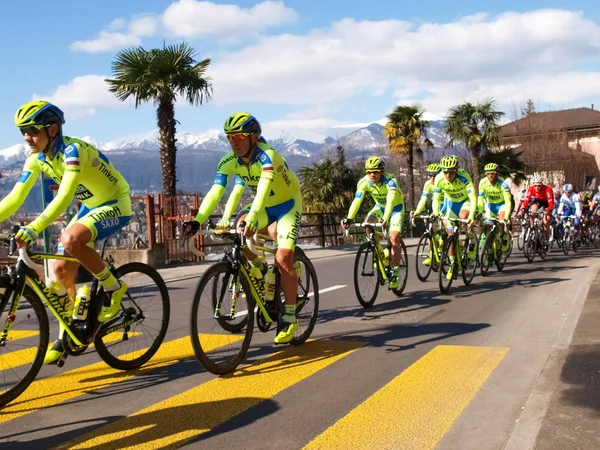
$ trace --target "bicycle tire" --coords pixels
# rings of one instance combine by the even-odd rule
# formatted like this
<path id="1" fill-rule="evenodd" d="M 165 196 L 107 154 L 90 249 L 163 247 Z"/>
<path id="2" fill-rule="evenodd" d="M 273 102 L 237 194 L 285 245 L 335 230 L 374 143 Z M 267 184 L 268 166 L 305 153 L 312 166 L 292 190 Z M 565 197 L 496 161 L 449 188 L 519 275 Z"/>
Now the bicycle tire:
<path id="1" fill-rule="evenodd" d="M 360 304 L 365 308 L 370 308 L 376 300 L 379 288 L 379 278 L 380 280 L 379 268 L 376 251 L 374 252 L 370 242 L 364 242 L 359 248 L 355 259 L 354 270 L 354 285 L 357 298 Z M 359 286 L 360 280 L 367 277 L 374 280 L 374 286 L 373 291 L 370 296 L 362 294 Z"/>
<path id="2" fill-rule="evenodd" d="M 232 273 L 228 272 L 221 278 L 217 278 L 213 284 L 213 306 L 216 306 L 217 300 L 220 297 L 222 301 L 224 295 L 229 291 L 228 286 L 231 281 L 233 277 Z M 247 324 L 247 315 L 243 320 L 238 323 L 232 323 L 232 321 L 224 317 L 219 317 L 217 320 L 220 326 L 225 330 L 232 333 L 241 331 Z M 219 282 L 220 279 L 224 282 L 221 285 Z"/>
<path id="3" fill-rule="evenodd" d="M 402 280 L 398 288 L 391 289 L 393 293 L 397 296 L 401 296 L 405 289 L 407 284 L 408 274 L 408 259 L 406 247 L 402 239 L 403 238 L 399 238 L 399 245 L 401 249 L 400 261 L 399 268 L 400 268 L 399 273 L 399 277 L 402 277 Z"/>
<path id="4" fill-rule="evenodd" d="M 564 228 L 564 232 L 562 241 L 562 245 L 563 253 L 568 256 L 569 252 L 571 248 L 571 243 L 570 228 L 568 227 L 562 227 Z"/>
<path id="5" fill-rule="evenodd" d="M 168 290 L 164 281 L 158 272 L 154 269 L 146 264 L 138 262 L 131 262 L 123 265 L 115 269 L 115 274 L 119 279 L 133 273 L 140 273 L 145 275 L 151 279 L 158 290 L 162 307 L 162 316 L 160 320 L 160 325 L 158 333 L 146 351 L 138 355 L 139 351 L 134 352 L 136 358 L 124 360 L 110 351 L 126 340 L 106 343 L 102 340 L 106 335 L 102 334 L 102 327 L 96 336 L 94 342 L 95 347 L 101 359 L 111 367 L 120 370 L 130 370 L 138 368 L 151 359 L 158 350 L 163 341 L 167 331 L 170 317 L 170 302 Z M 137 286 L 130 286 L 127 292 L 124 296 L 121 311 L 138 306 L 131 296 L 131 292 L 136 290 Z M 146 318 L 145 316 L 141 322 L 134 322 L 134 325 L 139 325 L 142 330 L 150 328 L 144 325 Z M 133 305 L 126 309 L 124 305 L 129 299 Z M 130 351 L 132 345 L 132 341 L 128 339 L 128 346 Z M 133 353 L 129 351 L 124 355 L 119 356 L 125 356 Z M 143 314 L 143 310 L 141 307 L 138 312 Z M 107 323 L 113 323 L 112 320 Z M 111 326 L 116 326 L 118 322 L 117 323 Z"/>
<path id="6" fill-rule="evenodd" d="M 198 313 L 200 306 L 200 302 L 202 295 L 211 279 L 215 274 L 233 271 L 230 261 L 223 261 L 212 265 L 205 272 L 200 279 L 193 298 L 190 320 L 190 337 L 195 356 L 207 371 L 217 375 L 222 375 L 234 371 L 244 358 L 247 352 L 251 342 L 253 331 L 255 302 L 251 291 L 244 276 L 240 276 L 241 287 L 247 299 L 247 323 L 240 349 L 231 357 L 224 361 L 219 357 L 211 358 L 208 353 L 213 349 L 208 344 L 203 346 L 202 342 L 200 342 L 200 335 L 198 325 Z M 212 294 L 210 303 L 212 308 Z"/>
<path id="7" fill-rule="evenodd" d="M 11 388 L 0 394 L 0 407 L 4 406 L 19 397 L 29 386 L 34 381 L 42 366 L 46 351 L 48 347 L 49 335 L 49 326 L 47 314 L 43 303 L 30 286 L 26 285 L 21 300 L 22 303 L 24 298 L 29 302 L 38 320 L 39 327 L 37 351 L 30 367 L 21 380 Z M 0 276 L 0 289 L 10 288 L 10 278 L 5 276 Z M 0 301 L 4 305 L 3 309 L 9 310 L 10 302 L 10 298 L 5 302 Z M 5 324 L 4 311 L 0 311 L 0 323 Z M 0 363 L 2 360 L 2 352 L 0 349 Z M 17 310 L 17 318 L 19 313 Z"/>
<path id="8" fill-rule="evenodd" d="M 517 239 L 517 246 L 519 251 L 522 251 L 524 247 L 524 246 L 526 231 L 523 226 L 521 226 L 519 232 Z"/>
<path id="9" fill-rule="evenodd" d="M 496 260 L 496 266 L 499 272 L 502 272 L 506 264 L 506 262 L 508 258 L 512 254 L 513 242 L 514 241 L 510 240 L 508 251 L 504 252 L 501 251 L 500 255 Z"/>
<path id="10" fill-rule="evenodd" d="M 524 255 L 529 263 L 532 263 L 535 257 L 536 251 L 536 245 L 537 239 L 535 229 L 530 228 L 527 233 L 526 240 L 524 244 Z"/>
<path id="11" fill-rule="evenodd" d="M 297 295 L 297 305 L 301 304 L 303 306 L 297 307 L 297 322 L 299 327 L 297 332 L 290 342 L 293 345 L 299 345 L 305 342 L 310 336 L 318 319 L 319 305 L 319 291 L 318 280 L 315 268 L 309 258 L 303 252 L 294 254 L 295 262 L 300 262 L 304 264 L 304 270 L 308 275 L 307 281 L 304 284 L 302 279 L 299 280 L 299 291 Z M 306 306 L 310 304 L 314 305 L 311 313 L 308 319 L 308 325 L 304 326 L 304 322 L 302 312 L 307 310 Z M 310 291 L 312 287 L 312 297 Z"/>
<path id="12" fill-rule="evenodd" d="M 455 235 L 453 235 L 448 237 L 444 243 L 440 265 L 439 276 L 439 285 L 440 291 L 444 294 L 448 294 L 452 285 L 453 280 L 456 276 L 457 265 L 456 260 L 456 244 L 455 247 L 455 259 L 453 263 L 450 261 L 449 254 L 449 250 L 451 245 L 456 239 Z M 446 277 L 449 267 L 452 267 L 453 275 L 449 281 Z"/>
<path id="13" fill-rule="evenodd" d="M 435 258 L 433 252 L 433 245 L 432 238 L 427 234 L 423 234 L 418 243 L 415 258 L 415 263 L 417 276 L 419 280 L 423 282 L 427 281 L 427 280 L 431 273 Z M 430 264 L 422 266 L 427 268 L 422 272 L 420 271 L 421 263 L 425 254 L 430 258 Z M 429 250 L 425 251 L 428 245 Z"/>
<path id="14" fill-rule="evenodd" d="M 480 268 L 480 272 L 483 277 L 487 276 L 490 268 L 494 262 L 494 250 L 493 246 L 494 242 L 494 237 L 493 233 L 489 233 L 484 242 L 483 247 L 481 254 Z"/>
<path id="15" fill-rule="evenodd" d="M 463 264 L 462 275 L 463 281 L 465 285 L 470 285 L 472 282 L 476 273 L 478 265 L 479 244 L 479 240 L 476 236 L 475 241 L 475 258 L 468 258 L 468 250 L 470 243 L 470 239 L 467 235 L 463 249 L 463 255 L 461 255 Z M 468 268 L 466 265 L 473 263 L 473 268 Z"/>

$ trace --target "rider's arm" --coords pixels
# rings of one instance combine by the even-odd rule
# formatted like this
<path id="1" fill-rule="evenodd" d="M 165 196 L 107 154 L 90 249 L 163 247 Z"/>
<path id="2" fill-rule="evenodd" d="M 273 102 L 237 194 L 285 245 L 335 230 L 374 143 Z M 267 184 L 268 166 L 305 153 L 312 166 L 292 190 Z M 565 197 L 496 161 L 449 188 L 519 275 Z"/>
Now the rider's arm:
<path id="1" fill-rule="evenodd" d="M 487 178 L 485 178 L 480 181 L 478 191 L 477 207 L 477 211 L 480 215 L 481 214 L 483 213 L 485 201 L 484 192 L 483 193 L 485 183 L 487 180 Z"/>
<path id="2" fill-rule="evenodd" d="M 466 189 L 467 193 L 470 203 L 470 208 L 469 221 L 474 219 L 477 203 L 477 198 L 472 180 L 468 174 L 465 176 L 469 182 L 466 185 Z"/>
<path id="3" fill-rule="evenodd" d="M 563 200 L 563 196 L 562 195 L 559 201 L 559 206 L 557 214 L 557 216 L 561 216 L 563 212 L 565 203 Z"/>
<path id="4" fill-rule="evenodd" d="M 435 179 L 434 183 L 434 187 L 432 203 L 432 210 L 434 215 L 439 215 L 440 213 L 440 198 L 442 195 L 442 191 L 440 187 L 440 183 L 443 178 L 438 174 Z"/>
<path id="5" fill-rule="evenodd" d="M 21 174 L 12 190 L 0 203 L 0 223 L 12 216 L 18 209 L 22 205 L 37 179 L 39 171 L 35 166 L 27 161 Z"/>
<path id="6" fill-rule="evenodd" d="M 366 184 L 362 178 L 358 184 L 354 199 L 349 209 L 347 217 L 352 220 L 355 216 L 360 208 L 366 191 Z"/>
<path id="7" fill-rule="evenodd" d="M 580 194 L 575 194 L 574 197 L 574 201 L 576 209 L 576 217 L 580 218 L 582 215 L 582 206 L 581 197 L 578 195 Z"/>
<path id="8" fill-rule="evenodd" d="M 72 202 L 78 186 L 82 181 L 81 168 L 86 165 L 88 154 L 80 149 L 79 145 L 75 144 L 70 144 L 64 149 L 65 157 L 65 170 L 59 188 L 55 197 L 39 216 L 27 226 L 39 233 L 55 221 L 67 208 Z"/>
<path id="9" fill-rule="evenodd" d="M 213 185 L 203 200 L 199 208 L 199 210 L 194 220 L 201 224 L 205 222 L 214 211 L 219 203 L 225 191 L 229 176 L 228 174 L 221 173 L 217 173 Z"/>
<path id="10" fill-rule="evenodd" d="M 425 183 L 425 184 L 422 195 L 414 213 L 416 215 L 417 215 L 421 214 L 423 210 L 424 210 L 427 203 L 427 200 L 431 197 L 433 197 L 433 184 L 431 184 L 429 180 Z"/>
<path id="11" fill-rule="evenodd" d="M 231 218 L 234 210 L 239 204 L 245 188 L 245 184 L 241 177 L 237 175 L 235 182 L 235 184 L 226 204 L 223 214 L 223 218 Z"/>
<path id="12" fill-rule="evenodd" d="M 548 205 L 548 209 L 551 210 L 554 208 L 554 204 L 553 191 L 551 187 L 550 189 L 549 185 L 546 190 L 546 194 Z"/>
<path id="13" fill-rule="evenodd" d="M 504 201 L 506 205 L 506 211 L 505 216 L 507 219 L 511 217 L 510 216 L 512 211 L 512 204 L 510 192 L 510 189 L 506 181 L 501 181 L 501 185 L 503 189 L 503 193 Z"/>
<path id="14" fill-rule="evenodd" d="M 386 205 L 383 216 L 383 221 L 389 222 L 394 206 L 394 199 L 396 195 L 397 187 L 397 183 L 395 178 L 390 178 L 387 182 L 388 192 L 386 198 Z"/>

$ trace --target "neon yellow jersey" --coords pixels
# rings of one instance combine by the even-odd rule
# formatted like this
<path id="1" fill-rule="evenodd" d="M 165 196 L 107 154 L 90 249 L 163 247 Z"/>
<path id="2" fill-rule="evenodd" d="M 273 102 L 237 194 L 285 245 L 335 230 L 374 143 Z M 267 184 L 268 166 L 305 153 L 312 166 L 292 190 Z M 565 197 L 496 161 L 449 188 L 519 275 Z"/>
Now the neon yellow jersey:
<path id="1" fill-rule="evenodd" d="M 507 214 L 509 217 L 511 210 L 511 206 L 510 189 L 504 178 L 498 176 L 495 184 L 491 184 L 487 178 L 485 178 L 480 181 L 478 199 L 478 208 L 480 212 L 483 211 L 484 205 L 485 203 L 497 205 L 503 204 L 507 205 Z"/>
<path id="2" fill-rule="evenodd" d="M 23 170 L 15 186 L 9 195 L 0 202 L 0 222 L 5 220 L 17 211 L 22 204 L 35 183 L 40 172 L 45 173 L 60 185 L 57 194 L 41 215 L 28 225 L 39 233 L 58 218 L 67 208 L 75 196 L 90 210 L 109 201 L 116 200 L 129 194 L 130 187 L 124 178 L 114 167 L 106 156 L 93 146 L 81 140 L 64 136 L 58 140 L 50 157 L 42 153 L 30 154 L 25 162 Z"/>
<path id="3" fill-rule="evenodd" d="M 432 182 L 430 178 L 425 182 L 423 190 L 422 195 L 415 211 L 414 210 L 414 214 L 417 215 L 421 214 L 425 208 L 429 200 L 433 201 L 434 187 L 434 182 Z M 440 205 L 443 204 L 443 197 L 440 197 Z"/>
<path id="4" fill-rule="evenodd" d="M 213 185 L 202 202 L 195 220 L 202 223 L 213 213 L 221 199 L 231 175 L 238 175 L 234 192 L 241 194 L 245 184 L 251 189 L 255 197 L 253 201 L 249 220 L 253 219 L 251 214 L 256 214 L 265 208 L 282 204 L 298 196 L 300 192 L 300 185 L 295 174 L 290 171 L 284 158 L 266 143 L 258 142 L 251 162 L 247 165 L 231 151 L 224 156 L 220 161 L 217 168 L 217 172 Z"/>
<path id="5" fill-rule="evenodd" d="M 470 219 L 474 217 L 477 199 L 471 176 L 464 169 L 458 169 L 455 177 L 452 182 L 446 180 L 444 173 L 440 172 L 436 177 L 434 183 L 433 209 L 435 214 L 439 214 L 440 206 L 440 198 L 444 193 L 449 202 L 456 203 L 460 203 L 470 200 Z"/>
<path id="6" fill-rule="evenodd" d="M 402 211 L 404 204 L 404 195 L 398 184 L 396 179 L 392 173 L 383 173 L 379 183 L 374 183 L 370 180 L 368 175 L 359 180 L 354 200 L 351 205 L 348 214 L 348 218 L 352 220 L 358 211 L 367 192 L 371 195 L 377 206 L 384 208 L 383 219 L 389 221 L 393 211 Z"/>

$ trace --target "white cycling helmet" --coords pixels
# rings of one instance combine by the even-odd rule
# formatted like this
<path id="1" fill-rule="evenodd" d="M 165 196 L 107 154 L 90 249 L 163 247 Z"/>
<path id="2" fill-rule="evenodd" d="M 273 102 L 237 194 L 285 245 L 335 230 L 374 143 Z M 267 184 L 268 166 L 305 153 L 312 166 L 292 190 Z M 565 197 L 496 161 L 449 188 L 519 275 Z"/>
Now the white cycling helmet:
<path id="1" fill-rule="evenodd" d="M 566 192 L 570 192 L 573 191 L 573 187 L 572 185 L 567 183 L 563 186 L 563 190 Z"/>
<path id="2" fill-rule="evenodd" d="M 532 184 L 536 184 L 539 183 L 543 184 L 543 180 L 541 176 L 539 175 L 537 175 L 532 178 Z"/>
<path id="3" fill-rule="evenodd" d="M 554 188 L 553 191 L 554 194 L 561 194 L 561 190 L 558 188 Z"/>

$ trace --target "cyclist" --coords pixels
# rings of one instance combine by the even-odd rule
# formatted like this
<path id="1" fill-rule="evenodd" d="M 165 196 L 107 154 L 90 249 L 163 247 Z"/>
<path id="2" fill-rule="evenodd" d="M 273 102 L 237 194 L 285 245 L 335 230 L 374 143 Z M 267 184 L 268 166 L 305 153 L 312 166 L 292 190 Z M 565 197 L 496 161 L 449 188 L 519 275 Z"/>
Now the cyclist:
<path id="1" fill-rule="evenodd" d="M 302 212 L 302 198 L 299 183 L 294 173 L 289 170 L 285 161 L 272 147 L 260 140 L 261 126 L 257 119 L 248 112 L 239 112 L 230 116 L 224 123 L 224 130 L 232 149 L 220 160 L 213 185 L 200 205 L 199 211 L 195 219 L 184 224 L 188 234 L 194 235 L 216 208 L 223 195 L 230 176 L 237 175 L 253 191 L 255 196 L 246 219 L 245 235 L 250 238 L 258 231 L 276 222 L 274 239 L 278 245 L 275 257 L 280 269 L 282 286 L 285 300 L 284 326 L 275 338 L 275 343 L 279 344 L 291 342 L 298 327 L 296 316 L 297 276 L 294 266 L 294 250 L 298 234 Z"/>
<path id="2" fill-rule="evenodd" d="M 600 185 L 598 188 L 598 192 L 593 196 L 591 206 L 591 210 L 594 216 L 595 215 L 600 215 Z"/>
<path id="3" fill-rule="evenodd" d="M 440 215 L 440 198 L 443 193 L 446 197 L 446 219 L 451 218 L 455 218 L 466 219 L 472 223 L 474 218 L 476 207 L 477 199 L 471 176 L 464 170 L 458 168 L 458 158 L 454 155 L 446 155 L 440 161 L 441 173 L 436 176 L 434 184 L 433 209 L 433 215 Z M 451 262 L 454 262 L 455 252 L 453 244 L 448 251 Z M 470 259 L 475 256 L 476 248 L 472 248 L 468 255 Z M 450 280 L 453 275 L 452 271 L 453 263 L 446 276 Z M 451 234 L 451 224 L 447 222 L 448 234 Z"/>
<path id="4" fill-rule="evenodd" d="M 440 171 L 441 170 L 439 164 L 433 163 L 428 165 L 427 169 L 428 179 L 424 185 L 422 195 L 415 211 L 411 211 L 410 214 L 411 220 L 416 215 L 421 214 L 426 208 L 430 213 L 432 210 L 432 205 L 434 190 L 434 184 L 435 178 Z M 429 265 L 431 262 L 431 250 L 428 257 L 423 262 L 424 265 Z M 441 209 L 445 211 L 443 207 Z"/>
<path id="5" fill-rule="evenodd" d="M 528 190 L 523 201 L 520 204 L 517 213 L 519 217 L 527 211 L 528 207 L 531 215 L 538 213 L 543 213 L 543 217 L 542 221 L 545 237 L 548 242 L 550 238 L 550 215 L 554 207 L 553 189 L 548 186 L 543 184 L 543 180 L 541 176 L 534 176 L 532 180 L 533 184 Z M 533 220 L 530 216 L 530 226 L 533 227 Z"/>
<path id="6" fill-rule="evenodd" d="M 404 208 L 404 196 L 394 175 L 390 173 L 385 173 L 384 162 L 381 158 L 374 156 L 367 159 L 365 163 L 366 176 L 359 180 L 354 200 L 351 205 L 346 219 L 341 222 L 342 228 L 347 228 L 350 222 L 356 215 L 367 191 L 375 201 L 375 205 L 366 215 L 365 222 L 380 222 L 385 228 L 389 223 L 390 239 L 392 250 L 391 258 L 392 270 L 390 282 L 390 288 L 395 289 L 399 287 L 399 267 L 401 252 L 399 248 L 402 222 L 402 212 Z"/>
<path id="7" fill-rule="evenodd" d="M 489 163 L 484 168 L 486 178 L 482 179 L 479 184 L 478 195 L 478 213 L 483 213 L 485 206 L 485 219 L 497 218 L 502 221 L 509 220 L 512 206 L 511 200 L 510 189 L 504 178 L 498 176 L 497 171 L 499 166 L 495 163 Z M 509 244 L 507 230 L 503 223 L 502 230 L 503 242 L 502 251 L 507 251 Z"/>
<path id="8" fill-rule="evenodd" d="M 25 162 L 23 170 L 10 194 L 0 202 L 0 223 L 15 213 L 25 200 L 41 171 L 60 185 L 56 196 L 39 216 L 30 223 L 21 227 L 16 236 L 19 247 L 35 244 L 39 234 L 57 219 L 68 208 L 74 197 L 82 202 L 81 207 L 61 235 L 58 253 L 67 253 L 78 259 L 101 283 L 111 303 L 102 307 L 98 320 L 103 323 L 115 316 L 128 286 L 124 282 L 116 279 L 94 248 L 94 243 L 111 235 L 127 224 L 132 213 L 128 184 L 103 153 L 84 141 L 63 135 L 62 127 L 65 121 L 63 112 L 56 106 L 46 101 L 34 101 L 22 105 L 16 113 L 14 119 L 31 151 Z M 57 261 L 53 265 L 54 278 L 61 283 L 71 299 L 76 299 L 75 276 L 80 262 Z M 62 340 L 63 328 L 61 323 L 59 338 L 47 353 L 44 362 L 48 364 L 56 363 L 63 352 Z"/>
<path id="9" fill-rule="evenodd" d="M 566 218 L 567 216 L 576 215 L 573 224 L 577 235 L 581 226 L 582 208 L 582 204 L 581 199 L 578 193 L 574 192 L 572 184 L 567 183 L 563 187 L 564 192 L 560 199 L 559 209 L 557 215 Z"/>

